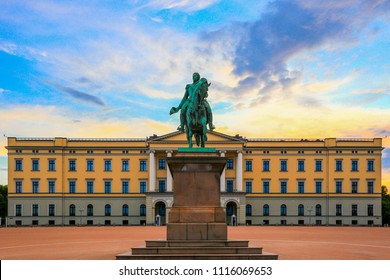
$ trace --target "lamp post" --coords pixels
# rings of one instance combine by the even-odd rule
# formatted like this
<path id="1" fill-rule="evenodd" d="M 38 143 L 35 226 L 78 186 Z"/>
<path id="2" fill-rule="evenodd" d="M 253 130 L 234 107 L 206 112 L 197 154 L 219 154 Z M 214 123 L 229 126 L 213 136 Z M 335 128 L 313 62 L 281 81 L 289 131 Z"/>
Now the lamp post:
<path id="1" fill-rule="evenodd" d="M 80 216 L 80 225 L 84 224 L 83 223 L 82 217 L 83 215 L 84 208 L 79 208 Z"/>
<path id="2" fill-rule="evenodd" d="M 311 227 L 311 213 L 313 210 L 313 206 L 312 206 L 308 209 L 309 215 L 309 224 Z"/>

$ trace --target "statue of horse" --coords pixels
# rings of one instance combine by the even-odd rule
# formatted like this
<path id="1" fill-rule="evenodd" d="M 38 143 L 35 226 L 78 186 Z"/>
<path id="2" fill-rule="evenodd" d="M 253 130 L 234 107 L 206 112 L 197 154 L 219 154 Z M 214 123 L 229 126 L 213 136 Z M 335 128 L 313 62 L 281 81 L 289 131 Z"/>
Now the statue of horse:
<path id="1" fill-rule="evenodd" d="M 192 148 L 193 144 L 192 140 L 192 136 L 195 136 L 197 146 L 205 147 L 205 143 L 207 140 L 206 132 L 207 134 L 207 114 L 206 110 L 205 99 L 207 95 L 208 88 L 210 85 L 205 78 L 201 78 L 194 88 L 193 87 L 189 95 L 189 104 L 186 111 L 186 117 L 185 124 L 189 148 Z"/>

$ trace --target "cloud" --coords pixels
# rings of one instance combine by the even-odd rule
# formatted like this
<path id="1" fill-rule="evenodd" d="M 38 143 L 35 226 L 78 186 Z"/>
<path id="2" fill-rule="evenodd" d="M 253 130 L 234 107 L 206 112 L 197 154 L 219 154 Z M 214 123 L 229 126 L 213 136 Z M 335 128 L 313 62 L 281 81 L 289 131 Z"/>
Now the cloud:
<path id="1" fill-rule="evenodd" d="M 9 93 L 10 93 L 10 91 L 2 88 L 0 88 L 0 94 Z"/>
<path id="2" fill-rule="evenodd" d="M 369 23 L 375 20 L 378 15 L 383 15 L 390 10 L 389 1 L 376 1 L 347 1 L 346 5 L 343 1 L 328 1 L 322 3 L 306 1 L 276 1 L 269 4 L 268 10 L 256 21 L 252 23 L 243 23 L 244 29 L 240 25 L 240 39 L 236 47 L 233 62 L 235 75 L 242 77 L 236 90 L 245 91 L 251 88 L 257 88 L 260 101 L 265 95 L 269 94 L 276 89 L 287 92 L 290 87 L 301 81 L 300 71 L 291 69 L 288 63 L 294 57 L 306 51 L 312 51 L 322 49 L 332 44 L 348 43 L 352 41 L 356 41 L 360 31 Z"/>
<path id="3" fill-rule="evenodd" d="M 60 91 L 69 95 L 73 98 L 80 100 L 84 102 L 100 106 L 105 106 L 105 104 L 103 100 L 97 97 L 90 94 L 79 91 L 72 88 L 58 85 L 55 86 L 55 88 Z"/>
<path id="4" fill-rule="evenodd" d="M 220 1 L 221 0 L 150 0 L 138 8 L 160 9 L 169 9 L 178 10 L 186 12 L 193 12 L 201 10 L 206 8 Z"/>

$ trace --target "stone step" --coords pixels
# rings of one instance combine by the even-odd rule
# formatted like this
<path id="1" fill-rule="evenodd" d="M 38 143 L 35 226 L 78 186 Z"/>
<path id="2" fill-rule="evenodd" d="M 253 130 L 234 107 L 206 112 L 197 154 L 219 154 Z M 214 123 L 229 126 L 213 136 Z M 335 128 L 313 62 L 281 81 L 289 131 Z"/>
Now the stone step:
<path id="1" fill-rule="evenodd" d="M 205 254 L 193 255 L 189 254 L 181 255 L 183 254 L 173 255 L 132 255 L 130 251 L 129 253 L 120 254 L 116 256 L 116 260 L 278 260 L 278 255 L 270 253 L 256 254 Z"/>
<path id="2" fill-rule="evenodd" d="M 200 241 L 180 240 L 146 240 L 146 247 L 248 247 L 249 243 L 249 241 L 245 240 L 204 240 Z"/>
<path id="3" fill-rule="evenodd" d="M 214 254 L 221 254 L 225 255 L 230 254 L 262 254 L 262 248 L 258 247 L 144 247 L 140 248 L 132 248 L 132 254 L 135 255 L 185 255 L 189 254 L 193 255 Z"/>

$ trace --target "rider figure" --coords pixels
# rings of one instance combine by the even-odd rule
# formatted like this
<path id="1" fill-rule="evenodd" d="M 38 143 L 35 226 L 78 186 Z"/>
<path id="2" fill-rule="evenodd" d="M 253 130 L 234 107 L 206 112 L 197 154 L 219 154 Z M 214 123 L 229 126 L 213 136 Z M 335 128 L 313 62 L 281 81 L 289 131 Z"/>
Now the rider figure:
<path id="1" fill-rule="evenodd" d="M 200 79 L 200 77 L 199 73 L 195 72 L 194 74 L 193 72 L 193 83 L 191 84 L 187 84 L 185 89 L 185 93 L 178 107 L 174 107 L 170 110 L 170 114 L 176 113 L 180 110 L 181 110 L 180 115 L 180 125 L 177 129 L 180 131 L 184 131 L 184 126 L 187 108 L 189 103 L 190 98 L 189 97 L 193 90 L 195 90 Z M 213 124 L 211 107 L 210 106 L 206 99 L 204 99 L 207 115 L 207 121 L 209 125 L 209 129 L 212 130 L 216 128 Z"/>

